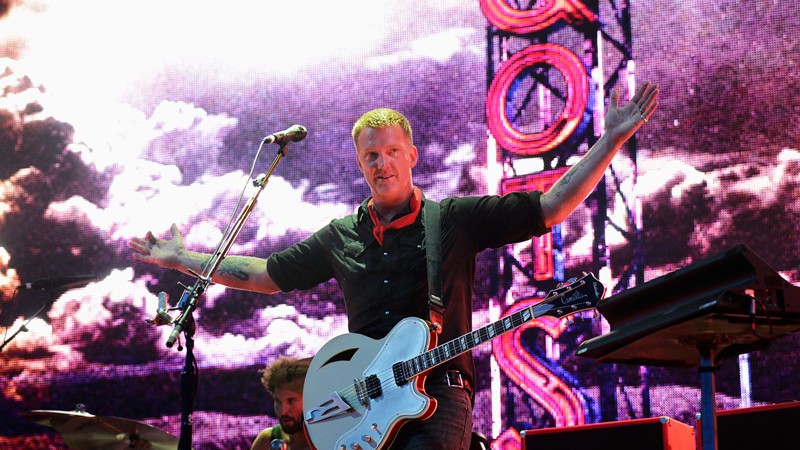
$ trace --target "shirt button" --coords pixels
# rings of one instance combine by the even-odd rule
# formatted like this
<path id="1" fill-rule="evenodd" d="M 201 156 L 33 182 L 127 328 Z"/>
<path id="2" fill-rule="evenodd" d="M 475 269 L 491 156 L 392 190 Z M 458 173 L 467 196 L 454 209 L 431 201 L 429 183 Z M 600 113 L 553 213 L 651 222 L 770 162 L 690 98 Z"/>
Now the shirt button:
<path id="1" fill-rule="evenodd" d="M 388 284 L 389 282 L 389 280 L 388 279 L 384 279 L 383 282 L 384 284 Z"/>
<path id="2" fill-rule="evenodd" d="M 386 315 L 389 315 L 390 313 L 391 312 L 387 310 L 383 313 Z"/>
<path id="3" fill-rule="evenodd" d="M 383 256 L 387 256 L 390 254 L 387 252 L 383 252 Z"/>

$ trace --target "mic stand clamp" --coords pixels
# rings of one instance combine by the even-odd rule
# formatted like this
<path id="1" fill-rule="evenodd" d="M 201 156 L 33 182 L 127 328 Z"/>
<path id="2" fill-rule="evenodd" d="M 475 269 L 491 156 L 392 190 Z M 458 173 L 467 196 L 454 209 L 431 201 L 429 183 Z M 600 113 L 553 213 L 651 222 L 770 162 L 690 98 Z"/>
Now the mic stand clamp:
<path id="1" fill-rule="evenodd" d="M 174 325 L 166 343 L 167 347 L 172 347 L 183 331 L 187 349 L 183 373 L 181 375 L 181 431 L 177 450 L 191 450 L 192 430 L 192 417 L 194 398 L 196 391 L 198 375 L 198 366 L 193 354 L 195 325 L 192 313 L 197 306 L 198 299 L 206 290 L 212 279 L 213 275 L 225 257 L 255 206 L 258 197 L 266 186 L 269 178 L 278 163 L 285 155 L 286 143 L 281 143 L 278 152 L 267 173 L 259 176 L 252 183 L 258 188 L 249 200 L 233 224 L 229 227 L 211 258 L 203 267 L 203 273 L 199 274 L 189 268 L 188 272 L 197 277 L 193 287 L 180 285 L 185 289 L 176 308 L 166 309 L 167 293 L 159 293 L 159 305 L 155 318 L 146 320 L 156 326 L 165 325 Z M 169 315 L 168 310 L 180 310 L 181 312 L 176 319 Z"/>

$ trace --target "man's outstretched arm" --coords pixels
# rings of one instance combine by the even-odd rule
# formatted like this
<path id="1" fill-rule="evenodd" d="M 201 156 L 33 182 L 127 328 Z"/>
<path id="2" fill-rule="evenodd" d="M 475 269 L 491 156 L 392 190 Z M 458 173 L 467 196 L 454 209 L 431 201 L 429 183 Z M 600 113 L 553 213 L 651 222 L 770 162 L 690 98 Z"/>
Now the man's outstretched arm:
<path id="1" fill-rule="evenodd" d="M 639 89 L 630 102 L 623 107 L 618 107 L 618 93 L 615 89 L 611 94 L 606 121 L 606 131 L 579 162 L 573 166 L 554 184 L 550 190 L 540 197 L 546 226 L 551 227 L 561 222 L 578 207 L 595 188 L 621 146 L 651 117 L 657 106 L 658 86 L 645 83 Z"/>
<path id="2" fill-rule="evenodd" d="M 129 246 L 133 251 L 133 257 L 137 260 L 163 267 L 178 270 L 188 274 L 190 269 L 197 273 L 202 273 L 205 265 L 211 259 L 211 255 L 194 252 L 187 250 L 177 227 L 174 223 L 171 227 L 171 238 L 163 239 L 157 237 L 148 231 L 145 238 L 132 238 L 129 242 Z M 219 265 L 212 278 L 213 282 L 237 289 L 266 293 L 274 293 L 280 289 L 268 274 L 265 259 L 246 256 L 226 256 Z"/>

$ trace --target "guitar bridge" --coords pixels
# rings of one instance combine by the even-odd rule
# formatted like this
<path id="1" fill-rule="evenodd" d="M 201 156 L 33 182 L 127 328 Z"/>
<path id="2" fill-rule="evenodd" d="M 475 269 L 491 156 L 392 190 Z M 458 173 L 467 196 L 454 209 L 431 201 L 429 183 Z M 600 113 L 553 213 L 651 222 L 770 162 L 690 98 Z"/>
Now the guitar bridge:
<path id="1" fill-rule="evenodd" d="M 342 414 L 352 409 L 340 396 L 337 391 L 333 391 L 330 396 L 315 408 L 310 410 L 304 414 L 307 423 L 316 423 Z"/>
<path id="2" fill-rule="evenodd" d="M 353 383 L 359 403 L 365 407 L 369 408 L 369 398 L 365 381 L 362 379 L 355 379 Z"/>

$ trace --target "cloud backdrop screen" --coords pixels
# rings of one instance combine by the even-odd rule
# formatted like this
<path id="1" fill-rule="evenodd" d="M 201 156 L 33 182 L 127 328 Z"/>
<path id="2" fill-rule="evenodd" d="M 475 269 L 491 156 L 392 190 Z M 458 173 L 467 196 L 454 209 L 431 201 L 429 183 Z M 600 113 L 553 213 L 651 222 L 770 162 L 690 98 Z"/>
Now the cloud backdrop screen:
<path id="1" fill-rule="evenodd" d="M 162 291 L 175 303 L 192 277 L 134 261 L 126 242 L 149 231 L 166 238 L 174 222 L 191 250 L 212 252 L 232 219 L 255 191 L 249 178 L 267 171 L 278 147 L 258 145 L 265 136 L 300 123 L 309 129 L 307 139 L 289 145 L 229 253 L 264 257 L 304 238 L 332 219 L 351 213 L 370 192 L 355 163 L 350 126 L 366 110 L 386 105 L 404 113 L 411 122 L 420 156 L 414 180 L 431 199 L 496 191 L 494 172 L 522 174 L 537 158 L 488 162 L 487 90 L 498 57 L 480 2 L 359 0 L 347 2 L 128 2 L 24 0 L 0 5 L 0 324 L 6 346 L 0 353 L 0 448 L 67 448 L 58 432 L 25 419 L 21 413 L 32 410 L 72 411 L 80 403 L 92 414 L 137 420 L 177 436 L 180 432 L 180 378 L 186 352 L 164 345 L 172 327 L 151 325 Z M 607 177 L 607 261 L 602 274 L 610 289 L 620 285 L 634 258 L 633 246 L 616 224 L 625 224 L 634 178 L 643 240 L 643 277 L 649 281 L 742 244 L 748 246 L 795 288 L 800 281 L 800 70 L 800 18 L 782 2 L 684 1 L 630 2 L 634 65 L 616 85 L 625 99 L 628 80 L 657 82 L 661 92 L 659 109 L 637 136 L 636 157 L 622 150 Z M 478 372 L 474 427 L 499 446 L 515 442 L 517 431 L 568 425 L 665 415 L 694 426 L 701 391 L 696 369 L 600 363 L 574 355 L 578 344 L 609 329 L 587 315 L 570 324 L 543 318 L 510 337 L 474 348 Z M 260 384 L 260 370 L 279 355 L 312 356 L 328 339 L 348 331 L 342 297 L 334 281 L 307 291 L 264 295 L 210 286 L 196 310 L 195 354 L 199 367 L 193 438 L 195 449 L 247 448 L 260 430 L 277 423 L 270 399 Z M 717 373 L 718 404 L 725 409 L 800 400 L 798 335 L 775 338 L 766 348 L 723 360 Z M 534 263 L 529 243 L 479 255 L 473 323 L 475 329 L 544 295 L 555 284 L 526 276 Z M 593 269 L 593 209 L 587 202 L 557 229 L 564 279 Z M 94 274 L 96 281 L 64 291 L 17 289 L 28 282 Z M 553 25 L 552 40 L 581 52 L 585 41 L 563 22 Z M 603 46 L 603 78 L 609 81 L 615 64 L 612 47 Z M 614 2 L 601 2 L 600 17 L 611 28 Z M 562 158 L 585 152 L 578 142 Z M 570 81 L 555 74 L 555 87 Z"/>

